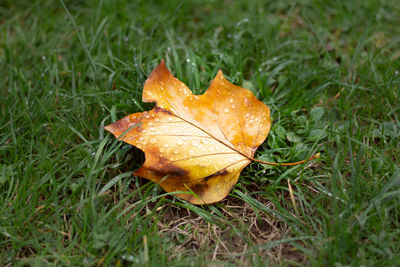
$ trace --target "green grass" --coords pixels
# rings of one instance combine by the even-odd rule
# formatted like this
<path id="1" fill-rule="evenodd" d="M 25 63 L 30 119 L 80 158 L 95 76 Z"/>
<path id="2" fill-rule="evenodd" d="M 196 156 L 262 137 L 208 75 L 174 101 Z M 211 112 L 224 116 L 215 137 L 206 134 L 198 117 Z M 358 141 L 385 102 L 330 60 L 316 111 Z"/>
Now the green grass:
<path id="1" fill-rule="evenodd" d="M 317 266 L 392 266 L 400 264 L 400 119 L 400 7 L 396 1 L 330 1 L 307 0 L 297 1 L 69 1 L 5 1 L 0 4 L 0 259 L 3 266 L 20 265 L 47 266 L 141 265 L 150 266 L 204 266 L 209 263 L 224 266 L 306 265 Z M 295 167 L 270 167 L 254 162 L 242 172 L 239 182 L 225 200 L 214 205 L 194 206 L 165 193 L 156 185 L 131 175 L 143 162 L 145 156 L 137 149 L 116 141 L 102 127 L 127 114 L 150 109 L 150 105 L 141 102 L 141 93 L 146 76 L 164 58 L 170 70 L 196 93 L 203 93 L 220 68 L 232 83 L 251 89 L 272 110 L 273 128 L 267 140 L 257 151 L 256 158 L 280 161 L 294 161 L 303 159 L 315 152 L 322 152 L 319 160 Z"/>

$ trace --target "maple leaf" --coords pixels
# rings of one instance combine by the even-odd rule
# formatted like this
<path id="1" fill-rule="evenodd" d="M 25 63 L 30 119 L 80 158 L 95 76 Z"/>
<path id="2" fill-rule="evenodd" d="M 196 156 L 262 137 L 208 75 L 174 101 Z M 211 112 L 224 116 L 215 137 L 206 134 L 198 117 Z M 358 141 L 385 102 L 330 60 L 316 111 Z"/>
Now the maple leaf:
<path id="1" fill-rule="evenodd" d="M 270 111 L 268 107 L 260 101 L 247 89 L 234 85 L 224 78 L 222 71 L 218 71 L 217 75 L 206 92 L 202 95 L 194 95 L 187 86 L 172 75 L 162 61 L 153 71 L 145 82 L 142 100 L 146 102 L 156 102 L 156 106 L 150 111 L 131 114 L 105 127 L 109 131 L 117 138 L 137 147 L 145 152 L 145 161 L 142 167 L 133 173 L 134 175 L 146 178 L 159 184 L 166 192 L 174 192 L 181 191 L 175 195 L 194 204 L 207 204 L 216 202 L 225 198 L 237 182 L 240 174 L 244 167 L 253 161 L 263 162 L 253 158 L 254 154 L 258 147 L 266 138 L 271 128 Z M 268 163 L 274 165 L 292 165 L 304 162 L 286 164 Z"/>

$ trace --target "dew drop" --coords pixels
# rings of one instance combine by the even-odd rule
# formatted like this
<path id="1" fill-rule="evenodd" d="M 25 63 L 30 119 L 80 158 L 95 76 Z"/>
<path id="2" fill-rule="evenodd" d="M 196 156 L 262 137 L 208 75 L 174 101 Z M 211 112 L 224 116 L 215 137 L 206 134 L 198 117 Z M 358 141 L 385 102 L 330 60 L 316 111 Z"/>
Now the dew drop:
<path id="1" fill-rule="evenodd" d="M 200 141 L 202 144 L 206 144 L 209 142 L 205 139 L 201 139 Z"/>
<path id="2" fill-rule="evenodd" d="M 177 142 L 178 145 L 183 145 L 183 141 L 180 139 L 178 139 Z"/>
<path id="3" fill-rule="evenodd" d="M 248 98 L 246 98 L 248 97 L 244 98 L 244 104 L 247 108 L 248 107 L 250 106 L 250 102 Z"/>
<path id="4" fill-rule="evenodd" d="M 229 100 L 230 103 L 233 103 L 234 101 L 231 97 Z"/>
<path id="5" fill-rule="evenodd" d="M 198 145 L 199 144 L 195 141 L 192 141 L 191 144 L 192 146 L 197 147 Z"/>
<path id="6" fill-rule="evenodd" d="M 157 138 L 154 138 L 154 137 L 150 139 L 150 143 L 153 144 L 157 143 Z"/>
<path id="7" fill-rule="evenodd" d="M 169 147 L 169 144 L 165 144 L 164 147 L 167 148 Z"/>
<path id="8" fill-rule="evenodd" d="M 140 137 L 139 140 L 139 141 L 143 141 L 144 139 L 144 137 Z"/>
<path id="9" fill-rule="evenodd" d="M 233 109 L 235 109 L 235 105 L 232 104 L 231 107 Z"/>
<path id="10" fill-rule="evenodd" d="M 179 153 L 179 149 L 178 148 L 174 148 L 173 151 L 173 153 L 178 154 Z"/>
<path id="11" fill-rule="evenodd" d="M 229 109 L 227 108 L 225 108 L 224 111 L 224 113 L 229 113 Z"/>
<path id="12" fill-rule="evenodd" d="M 192 156 L 196 155 L 195 154 L 195 151 L 192 149 L 189 150 L 189 155 Z"/>

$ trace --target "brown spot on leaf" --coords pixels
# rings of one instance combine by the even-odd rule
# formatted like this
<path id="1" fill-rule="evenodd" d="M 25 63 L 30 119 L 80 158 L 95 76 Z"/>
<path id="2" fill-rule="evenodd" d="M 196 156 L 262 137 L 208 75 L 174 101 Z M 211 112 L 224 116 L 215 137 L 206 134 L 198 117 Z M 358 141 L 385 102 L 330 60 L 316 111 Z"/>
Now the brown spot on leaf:
<path id="1" fill-rule="evenodd" d="M 164 113 L 168 115 L 171 115 L 176 116 L 170 111 L 169 111 L 157 106 L 155 106 L 155 109 L 156 113 Z"/>
<path id="2" fill-rule="evenodd" d="M 203 178 L 205 182 L 206 182 L 211 178 L 216 176 L 228 174 L 228 170 L 225 168 L 217 172 Z"/>
<path id="3" fill-rule="evenodd" d="M 202 198 L 203 194 L 205 194 L 209 188 L 209 185 L 206 183 L 199 183 L 192 185 L 188 186 L 195 194 L 201 198 Z M 192 196 L 192 198 L 194 197 L 196 196 Z"/>
<path id="4" fill-rule="evenodd" d="M 164 176 L 168 175 L 174 177 L 185 177 L 188 173 L 187 171 L 181 168 L 170 163 L 167 164 L 160 167 L 159 168 L 160 165 L 152 167 L 151 171 L 158 176 Z"/>
<path id="5" fill-rule="evenodd" d="M 149 164 L 147 168 L 150 171 L 159 177 L 163 177 L 167 175 L 168 175 L 169 179 L 174 178 L 182 178 L 187 176 L 188 175 L 188 171 L 177 166 L 172 163 L 166 158 L 162 157 L 159 151 L 158 147 L 154 146 L 148 148 L 147 153 L 151 155 L 148 156 L 149 159 L 156 159 L 156 160 L 155 164 Z"/>

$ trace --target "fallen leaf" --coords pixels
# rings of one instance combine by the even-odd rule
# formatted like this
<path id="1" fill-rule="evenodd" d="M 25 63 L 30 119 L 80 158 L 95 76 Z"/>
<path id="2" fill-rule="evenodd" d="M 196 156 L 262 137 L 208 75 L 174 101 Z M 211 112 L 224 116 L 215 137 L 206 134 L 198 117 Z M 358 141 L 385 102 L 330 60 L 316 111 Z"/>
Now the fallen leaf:
<path id="1" fill-rule="evenodd" d="M 159 184 L 166 192 L 180 192 L 175 195 L 194 204 L 207 204 L 216 202 L 225 198 L 237 182 L 240 174 L 244 167 L 253 161 L 274 165 L 295 165 L 303 162 L 284 164 L 263 162 L 253 158 L 255 152 L 260 144 L 266 139 L 271 127 L 270 112 L 268 107 L 260 101 L 247 89 L 234 85 L 225 79 L 220 70 L 206 92 L 202 95 L 194 95 L 188 87 L 171 74 L 162 61 L 153 71 L 145 82 L 142 100 L 146 102 L 156 102 L 156 106 L 150 111 L 131 114 L 105 127 L 109 131 L 117 138 L 144 151 L 146 160 L 143 165 L 134 175 L 146 178 Z"/>

